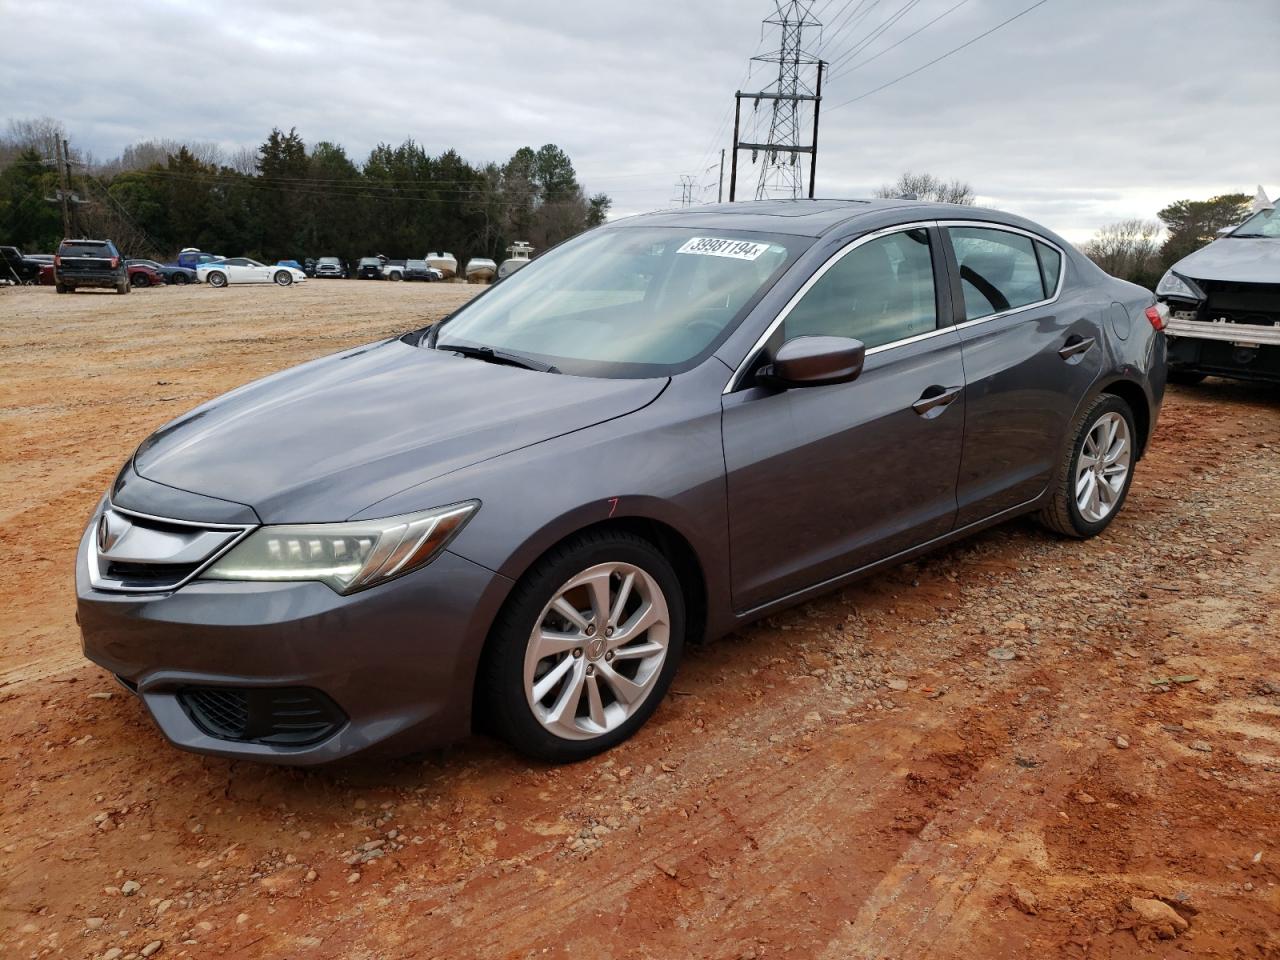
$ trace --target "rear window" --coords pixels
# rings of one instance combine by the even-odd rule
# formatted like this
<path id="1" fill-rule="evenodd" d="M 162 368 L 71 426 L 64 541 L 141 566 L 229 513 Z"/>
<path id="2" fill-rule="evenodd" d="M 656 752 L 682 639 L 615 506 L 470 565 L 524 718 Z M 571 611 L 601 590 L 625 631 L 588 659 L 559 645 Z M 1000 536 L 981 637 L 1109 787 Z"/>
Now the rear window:
<path id="1" fill-rule="evenodd" d="M 1045 299 L 1044 280 L 1032 240 L 1024 235 L 992 228 L 978 227 L 950 227 L 949 231 L 959 267 L 967 320 L 973 320 L 1025 306 Z"/>
<path id="2" fill-rule="evenodd" d="M 381 261 L 375 258 L 362 258 L 359 262 L 359 266 L 381 266 Z"/>
<path id="3" fill-rule="evenodd" d="M 64 241 L 59 248 L 59 256 L 66 257 L 106 258 L 116 256 L 115 249 L 107 242 L 76 242 Z"/>

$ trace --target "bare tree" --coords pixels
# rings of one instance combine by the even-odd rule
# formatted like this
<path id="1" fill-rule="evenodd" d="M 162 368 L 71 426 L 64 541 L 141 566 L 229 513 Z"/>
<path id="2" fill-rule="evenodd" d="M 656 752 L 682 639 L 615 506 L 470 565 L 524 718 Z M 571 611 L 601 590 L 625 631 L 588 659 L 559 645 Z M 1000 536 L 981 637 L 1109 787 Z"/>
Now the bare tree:
<path id="1" fill-rule="evenodd" d="M 0 167 L 5 166 L 21 152 L 27 149 L 33 149 L 47 159 L 56 156 L 59 142 L 68 136 L 65 127 L 61 121 L 48 117 L 13 119 L 8 121 L 6 133 L 0 137 Z"/>
<path id="2" fill-rule="evenodd" d="M 184 148 L 201 163 L 216 165 L 223 163 L 223 154 L 218 145 L 210 142 L 188 142 L 172 139 L 152 139 L 132 144 L 124 148 L 120 156 L 97 166 L 98 173 L 110 175 L 126 171 L 146 169 L 167 163 L 169 157 L 176 155 Z"/>
<path id="3" fill-rule="evenodd" d="M 1159 268 L 1158 256 L 1162 241 L 1162 224 L 1158 221 L 1133 218 L 1102 227 L 1083 248 L 1083 252 L 1108 274 L 1148 286 L 1158 280 Z"/>
<path id="4" fill-rule="evenodd" d="M 920 200 L 968 205 L 975 204 L 975 194 L 970 184 L 956 179 L 945 181 L 926 172 L 918 173 L 906 171 L 894 183 L 883 185 L 874 192 L 875 197 L 886 198 L 913 197 Z"/>

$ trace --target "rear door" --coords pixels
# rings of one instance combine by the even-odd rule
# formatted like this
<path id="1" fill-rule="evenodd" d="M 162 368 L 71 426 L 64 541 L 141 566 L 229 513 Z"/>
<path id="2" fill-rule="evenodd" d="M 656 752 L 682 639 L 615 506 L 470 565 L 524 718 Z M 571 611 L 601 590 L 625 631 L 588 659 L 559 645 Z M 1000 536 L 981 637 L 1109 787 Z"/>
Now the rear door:
<path id="1" fill-rule="evenodd" d="M 852 242 L 827 262 L 791 301 L 723 399 L 723 442 L 726 459 L 734 607 L 748 610 L 949 533 L 956 513 L 955 482 L 961 453 L 964 416 L 963 370 L 958 335 L 950 323 L 950 296 L 938 231 L 919 224 L 884 230 Z M 753 384 L 750 371 L 788 339 L 816 334 L 859 338 L 869 347 L 862 375 L 848 384 L 778 390 Z"/>
<path id="2" fill-rule="evenodd" d="M 1070 282 L 1068 260 L 1057 246 L 1032 233 L 1004 225 L 954 221 L 944 225 L 958 332 L 963 350 L 967 396 L 963 450 L 957 488 L 958 507 L 957 526 L 964 526 L 1027 503 L 1043 492 L 1058 461 L 1069 419 L 1101 371 L 1105 346 L 1102 326 L 1108 304 L 1094 303 L 1085 288 Z"/>

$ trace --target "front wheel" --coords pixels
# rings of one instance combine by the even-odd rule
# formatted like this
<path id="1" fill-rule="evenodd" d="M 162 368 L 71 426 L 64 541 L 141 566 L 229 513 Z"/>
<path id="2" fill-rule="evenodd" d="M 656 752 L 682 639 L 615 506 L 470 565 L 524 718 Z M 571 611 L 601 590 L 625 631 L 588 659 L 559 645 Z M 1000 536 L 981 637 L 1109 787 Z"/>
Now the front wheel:
<path id="1" fill-rule="evenodd" d="M 676 574 L 664 555 L 644 539 L 623 533 L 589 533 L 575 538 L 540 560 L 517 585 L 494 626 L 478 676 L 477 703 L 481 720 L 519 751 L 534 758 L 559 763 L 582 760 L 624 741 L 643 725 L 662 700 L 678 667 L 685 630 L 685 604 Z"/>
<path id="2" fill-rule="evenodd" d="M 207 281 L 210 286 L 220 288 L 227 286 L 228 280 L 225 274 L 221 272 L 210 272 Z"/>
<path id="3" fill-rule="evenodd" d="M 1096 398 L 1080 418 L 1064 455 L 1052 499 L 1040 514 L 1041 523 L 1056 532 L 1079 539 L 1095 536 L 1108 526 L 1122 507 L 1130 487 L 1136 455 L 1136 432 L 1132 411 L 1125 401 L 1115 395 L 1103 394 Z"/>
<path id="4" fill-rule="evenodd" d="M 190 278 L 184 273 L 173 274 L 172 283 L 179 285 L 185 285 L 190 282 Z"/>
<path id="5" fill-rule="evenodd" d="M 291 273 L 282 270 L 275 273 L 273 279 L 276 284 L 282 286 L 289 286 L 294 282 Z"/>

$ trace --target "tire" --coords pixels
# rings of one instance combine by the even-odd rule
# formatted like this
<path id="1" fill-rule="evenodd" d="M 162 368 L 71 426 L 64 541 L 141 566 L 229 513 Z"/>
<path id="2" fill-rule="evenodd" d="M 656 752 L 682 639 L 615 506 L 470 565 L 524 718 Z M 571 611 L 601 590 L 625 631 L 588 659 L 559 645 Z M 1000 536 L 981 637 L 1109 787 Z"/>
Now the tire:
<path id="1" fill-rule="evenodd" d="M 65 294 L 72 291 L 72 289 L 60 283 L 55 284 L 55 289 L 57 294 Z"/>
<path id="2" fill-rule="evenodd" d="M 1196 385 L 1206 380 L 1207 374 L 1192 371 L 1172 369 L 1167 372 L 1167 381 L 1174 384 L 1191 386 Z"/>
<path id="3" fill-rule="evenodd" d="M 581 534 L 549 552 L 520 579 L 495 622 L 477 674 L 477 720 L 523 755 L 556 764 L 584 760 L 626 740 L 647 721 L 665 695 L 679 664 L 685 632 L 685 604 L 677 575 L 665 556 L 646 540 L 620 531 Z M 609 607 L 626 591 L 620 625 L 645 626 L 641 631 L 607 640 L 595 628 L 597 617 L 590 610 L 591 586 L 572 584 L 581 577 L 607 587 Z M 546 629 L 554 647 L 540 659 L 533 646 L 534 635 Z M 581 614 L 578 627 L 551 605 L 558 597 Z M 648 610 L 659 618 L 646 627 L 640 614 Z M 550 682 L 538 701 L 534 691 Z"/>
<path id="4" fill-rule="evenodd" d="M 186 285 L 190 283 L 190 278 L 184 273 L 173 274 L 172 283 L 178 285 Z"/>
<path id="5" fill-rule="evenodd" d="M 128 294 L 132 292 L 132 285 L 127 276 L 125 278 L 118 282 L 115 289 L 118 294 Z"/>
<path id="6" fill-rule="evenodd" d="M 211 271 L 208 275 L 208 283 L 211 287 L 222 288 L 228 286 L 228 279 L 225 274 L 219 271 Z"/>
<path id="7" fill-rule="evenodd" d="M 393 272 L 388 275 L 388 279 L 391 281 L 400 281 L 404 278 L 400 272 Z"/>
<path id="8" fill-rule="evenodd" d="M 273 277 L 273 281 L 280 286 L 288 286 L 293 284 L 294 280 L 291 273 L 284 270 L 276 272 Z"/>
<path id="9" fill-rule="evenodd" d="M 1068 537 L 1086 539 L 1095 536 L 1107 527 L 1123 507 L 1131 484 L 1136 457 L 1136 430 L 1132 410 L 1124 400 L 1112 394 L 1102 394 L 1095 399 L 1078 418 L 1060 464 L 1051 500 L 1039 515 L 1040 522 L 1049 529 Z M 1087 462 L 1095 451 L 1101 451 L 1095 468 Z M 1124 471 L 1122 476 L 1116 472 L 1122 465 Z M 1115 440 L 1106 440 L 1108 434 L 1114 436 Z M 1089 494 L 1097 490 L 1097 498 Z"/>
<path id="10" fill-rule="evenodd" d="M 148 287 L 152 284 L 150 280 L 145 274 L 134 274 L 129 277 L 129 284 L 134 287 Z"/>

